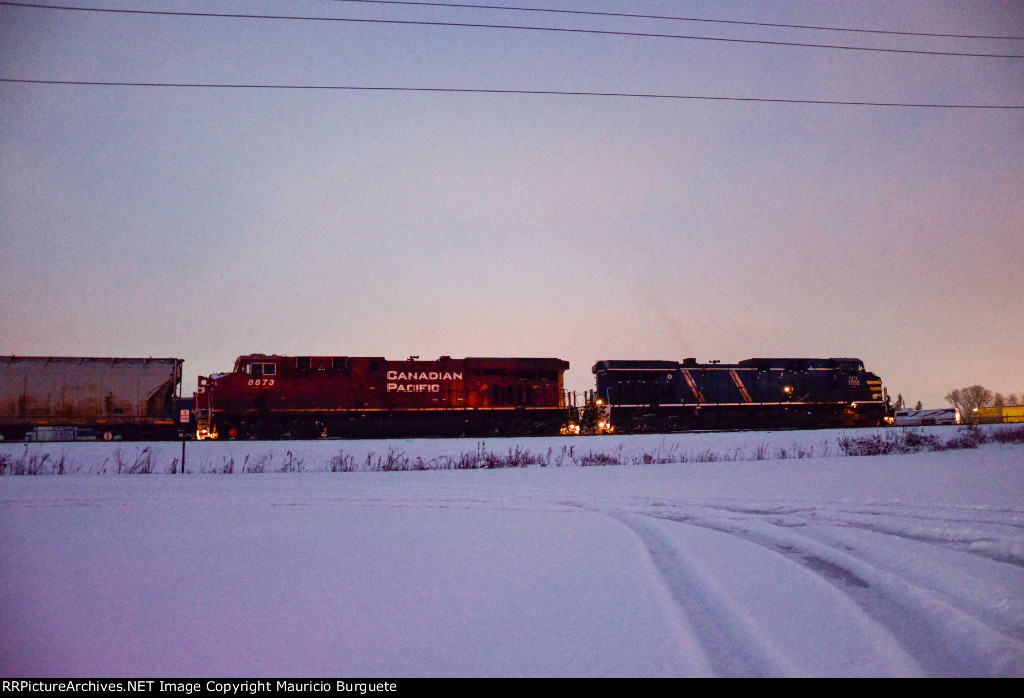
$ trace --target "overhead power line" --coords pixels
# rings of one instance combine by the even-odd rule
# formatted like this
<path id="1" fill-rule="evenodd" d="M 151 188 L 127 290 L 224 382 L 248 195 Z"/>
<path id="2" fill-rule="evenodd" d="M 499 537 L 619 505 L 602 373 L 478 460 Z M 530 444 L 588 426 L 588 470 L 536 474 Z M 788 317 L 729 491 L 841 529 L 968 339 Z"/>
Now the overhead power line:
<path id="1" fill-rule="evenodd" d="M 888 35 L 946 38 L 997 40 L 1024 40 L 1024 36 L 986 35 L 958 34 L 934 32 L 921 32 L 843 27 L 731 20 L 667 15 L 652 15 L 633 13 L 610 12 L 513 6 L 504 6 L 434 2 L 417 2 L 409 0 L 328 0 L 334 2 L 431 7 L 450 9 L 477 9 L 505 11 L 547 13 L 567 15 L 580 15 L 637 19 L 648 19 L 776 28 L 781 28 Z"/>
<path id="2" fill-rule="evenodd" d="M 336 22 L 372 24 L 513 30 L 610 36 L 656 38 L 727 43 L 888 53 L 940 56 L 987 58 L 1022 59 L 1024 54 L 1001 54 L 870 47 L 718 37 L 695 36 L 663 33 L 616 31 L 608 30 L 458 22 L 445 22 L 433 21 L 277 15 L 261 15 L 237 13 L 218 13 L 79 7 L 5 1 L 0 5 L 26 8 L 116 14 L 234 19 L 281 20 L 313 22 Z"/>
<path id="3" fill-rule="evenodd" d="M 1002 110 L 1024 110 L 1024 105 L 1000 105 L 921 103 L 772 98 L 617 92 L 469 88 L 400 87 L 376 86 L 327 85 L 238 84 L 224 83 L 192 83 L 60 80 L 0 78 L 0 83 L 108 87 L 124 87 L 277 90 L 340 91 L 395 92 L 516 95 L 563 96 L 675 100 L 737 102 L 815 105 L 949 109 Z"/>

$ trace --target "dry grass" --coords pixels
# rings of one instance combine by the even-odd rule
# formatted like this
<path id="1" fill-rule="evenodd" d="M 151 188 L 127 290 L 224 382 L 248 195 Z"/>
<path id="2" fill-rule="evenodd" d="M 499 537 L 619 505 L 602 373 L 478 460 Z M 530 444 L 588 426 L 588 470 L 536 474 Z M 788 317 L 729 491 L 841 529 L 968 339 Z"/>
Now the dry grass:
<path id="1" fill-rule="evenodd" d="M 621 443 L 612 451 L 580 448 L 578 443 L 537 451 L 518 445 L 499 451 L 490 450 L 482 440 L 472 449 L 427 459 L 390 446 L 386 452 L 373 452 L 357 457 L 340 449 L 325 465 L 310 465 L 289 450 L 275 461 L 274 453 L 245 455 L 240 466 L 233 455 L 221 456 L 220 462 L 205 461 L 189 472 L 202 474 L 334 472 L 386 472 L 489 469 L 540 467 L 586 467 L 653 464 L 738 462 L 829 457 L 835 444 L 825 440 L 817 444 L 795 441 L 789 446 L 764 442 L 755 445 L 722 450 L 686 450 L 678 440 L 664 440 L 653 450 L 627 450 Z M 899 454 L 976 448 L 984 443 L 1024 444 L 1024 424 L 988 429 L 970 426 L 944 432 L 897 429 L 860 435 L 843 435 L 838 439 L 839 455 L 856 456 Z M 20 454 L 0 454 L 0 475 L 61 475 L 83 471 L 83 465 L 75 466 L 62 450 L 58 457 L 42 448 L 26 444 Z M 91 466 L 85 471 L 100 474 L 123 474 L 180 473 L 180 461 L 176 458 L 161 468 L 150 446 L 119 447 L 98 466 Z"/>

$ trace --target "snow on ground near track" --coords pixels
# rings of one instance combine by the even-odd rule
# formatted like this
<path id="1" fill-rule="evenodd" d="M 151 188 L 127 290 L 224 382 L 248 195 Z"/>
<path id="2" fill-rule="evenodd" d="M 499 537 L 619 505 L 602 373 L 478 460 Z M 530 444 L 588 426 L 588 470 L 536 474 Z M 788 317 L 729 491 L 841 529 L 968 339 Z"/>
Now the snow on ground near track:
<path id="1" fill-rule="evenodd" d="M 841 457 L 831 432 L 487 441 L 487 451 L 602 450 L 627 463 L 659 450 L 685 454 L 687 462 L 579 468 L 563 457 L 562 467 L 391 472 L 325 472 L 340 452 L 358 463 L 371 453 L 424 459 L 482 450 L 477 441 L 320 442 L 187 444 L 187 470 L 217 470 L 234 458 L 234 474 L 0 477 L 0 670 L 4 676 L 292 676 L 807 676 L 1024 676 L 1024 446 L 990 444 L 970 450 L 871 457 Z M 52 444 L 32 446 L 80 474 L 137 464 L 142 444 Z M 182 445 L 150 445 L 151 469 L 168 473 Z M 3 444 L 0 455 L 25 457 L 25 445 Z M 305 472 L 242 473 L 248 462 L 266 470 L 299 469 Z M 729 462 L 696 462 L 711 452 Z"/>

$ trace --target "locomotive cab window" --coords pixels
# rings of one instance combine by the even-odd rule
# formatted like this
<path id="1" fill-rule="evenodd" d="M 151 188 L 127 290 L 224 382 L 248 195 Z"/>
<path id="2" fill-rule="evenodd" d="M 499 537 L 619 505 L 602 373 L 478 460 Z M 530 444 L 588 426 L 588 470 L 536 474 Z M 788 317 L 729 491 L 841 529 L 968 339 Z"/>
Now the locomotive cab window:
<path id="1" fill-rule="evenodd" d="M 276 364 L 272 363 L 254 363 L 249 365 L 249 369 L 248 373 L 254 378 L 274 376 L 276 375 Z"/>
<path id="2" fill-rule="evenodd" d="M 307 371 L 311 369 L 312 363 L 311 357 L 296 357 L 296 369 L 299 371 Z"/>

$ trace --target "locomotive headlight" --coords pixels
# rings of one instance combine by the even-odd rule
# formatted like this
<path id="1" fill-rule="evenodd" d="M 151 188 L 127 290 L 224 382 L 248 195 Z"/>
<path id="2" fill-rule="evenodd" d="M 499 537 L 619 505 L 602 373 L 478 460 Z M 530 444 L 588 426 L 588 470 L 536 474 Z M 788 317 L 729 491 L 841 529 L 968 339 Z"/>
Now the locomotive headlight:
<path id="1" fill-rule="evenodd" d="M 783 390 L 786 395 L 790 395 L 793 391 L 793 387 L 788 385 L 784 386 Z"/>
<path id="2" fill-rule="evenodd" d="M 599 407 L 603 406 L 604 403 L 602 399 L 597 399 L 596 401 L 596 405 Z"/>

